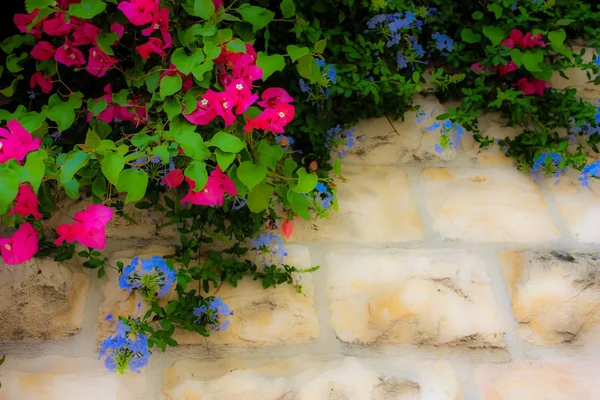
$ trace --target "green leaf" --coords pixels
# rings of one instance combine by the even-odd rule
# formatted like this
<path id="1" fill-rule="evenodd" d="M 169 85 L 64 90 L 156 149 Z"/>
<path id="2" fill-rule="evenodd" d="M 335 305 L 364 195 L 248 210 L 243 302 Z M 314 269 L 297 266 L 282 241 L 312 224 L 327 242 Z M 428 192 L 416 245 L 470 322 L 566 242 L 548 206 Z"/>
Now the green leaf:
<path id="1" fill-rule="evenodd" d="M 265 165 L 268 169 L 275 170 L 277 164 L 282 157 L 284 153 L 282 147 L 278 144 L 273 145 L 269 145 L 266 140 L 262 140 L 257 147 L 259 155 L 258 157 L 260 164 Z"/>
<path id="2" fill-rule="evenodd" d="M 206 61 L 200 64 L 195 65 L 192 69 L 192 73 L 195 79 L 199 80 L 197 81 L 201 81 L 204 79 L 204 75 L 207 72 L 212 70 L 214 66 L 213 62 L 209 60 L 206 60 Z"/>
<path id="3" fill-rule="evenodd" d="M 543 54 L 540 52 L 535 53 L 531 52 L 525 52 L 522 57 L 523 64 L 526 69 L 531 72 L 537 72 L 542 70 L 539 65 L 543 58 Z"/>
<path id="4" fill-rule="evenodd" d="M 101 143 L 101 139 L 93 130 L 89 129 L 86 135 L 85 144 L 88 147 L 93 150 L 95 150 Z"/>
<path id="5" fill-rule="evenodd" d="M 102 172 L 109 182 L 116 186 L 117 186 L 119 180 L 119 176 L 125 165 L 124 157 L 121 153 L 112 151 L 106 153 L 101 163 L 101 170 Z"/>
<path id="6" fill-rule="evenodd" d="M 78 180 L 74 178 L 73 178 L 68 181 L 62 183 L 62 185 L 68 197 L 74 200 L 79 199 L 80 195 L 79 188 L 80 190 L 80 185 Z"/>
<path id="7" fill-rule="evenodd" d="M 106 54 L 110 56 L 114 56 L 114 51 L 113 53 L 112 47 L 119 39 L 118 34 L 113 32 L 109 33 L 105 32 L 101 32 L 98 36 L 97 43 L 99 48 Z"/>
<path id="8" fill-rule="evenodd" d="M 164 76 L 160 81 L 160 95 L 162 99 L 172 95 L 180 91 L 182 87 L 182 78 L 178 75 L 171 76 Z"/>
<path id="9" fill-rule="evenodd" d="M 157 146 L 152 149 L 153 153 L 154 154 L 160 157 L 163 164 L 167 165 L 169 162 L 170 158 L 170 154 L 166 144 L 162 144 L 164 145 Z"/>
<path id="10" fill-rule="evenodd" d="M 57 123 L 59 133 L 64 131 L 72 125 L 75 119 L 75 109 L 77 109 L 81 106 L 82 102 L 75 94 L 71 94 L 67 101 L 62 101 L 58 94 L 55 94 L 50 97 L 47 112 L 47 118 Z M 81 95 L 79 92 L 77 95 Z"/>
<path id="11" fill-rule="evenodd" d="M 556 21 L 556 25 L 561 26 L 567 26 L 576 21 L 573 19 L 568 19 L 564 18 L 566 19 L 558 19 L 560 20 Z"/>
<path id="12" fill-rule="evenodd" d="M 258 213 L 263 211 L 268 208 L 271 196 L 274 190 L 272 186 L 266 183 L 261 183 L 253 188 L 248 194 L 247 205 L 250 211 L 254 213 Z"/>
<path id="13" fill-rule="evenodd" d="M 92 192 L 97 196 L 101 198 L 106 194 L 106 190 L 107 184 L 106 180 L 104 176 L 98 175 L 95 179 L 92 185 Z"/>
<path id="14" fill-rule="evenodd" d="M 1 94 L 7 97 L 12 97 L 14 94 L 16 90 L 19 81 L 24 79 L 23 75 L 19 75 L 14 79 L 12 80 L 11 84 L 7 87 L 1 90 L 0 89 L 0 94 Z"/>
<path id="15" fill-rule="evenodd" d="M 28 53 L 21 53 L 21 54 L 17 56 L 16 54 L 9 54 L 6 61 L 6 66 L 8 70 L 9 71 L 13 73 L 17 73 L 23 70 L 23 67 L 20 66 L 19 63 L 28 57 Z"/>
<path id="16" fill-rule="evenodd" d="M 298 193 L 308 193 L 314 190 L 318 182 L 318 178 L 316 174 L 308 174 L 304 168 L 297 170 L 297 174 L 299 178 L 297 183 L 293 190 Z"/>
<path id="17" fill-rule="evenodd" d="M 519 68 L 522 66 L 523 62 L 522 60 L 523 54 L 519 49 L 513 48 L 511 51 L 511 59 Z"/>
<path id="18" fill-rule="evenodd" d="M 0 212 L 4 213 L 11 204 L 16 197 L 18 190 L 18 181 L 17 176 L 15 172 L 11 170 L 6 169 L 0 173 Z"/>
<path id="19" fill-rule="evenodd" d="M 144 197 L 148 183 L 148 176 L 146 172 L 140 169 L 135 170 L 131 169 L 127 169 L 122 171 L 119 176 L 117 187 L 118 192 L 127 192 L 125 203 L 135 202 L 140 200 Z"/>
<path id="20" fill-rule="evenodd" d="M 262 80 L 265 81 L 269 77 L 276 71 L 282 71 L 285 66 L 285 58 L 281 55 L 275 54 L 270 56 L 263 52 L 257 52 L 257 66 L 261 68 L 263 72 Z"/>
<path id="21" fill-rule="evenodd" d="M 201 48 L 197 48 L 191 51 L 190 56 L 186 53 L 184 48 L 180 47 L 175 50 L 171 56 L 171 60 L 177 69 L 183 73 L 183 74 L 188 75 L 191 73 L 193 67 L 203 62 L 204 58 L 204 54 Z"/>
<path id="22" fill-rule="evenodd" d="M 45 166 L 44 161 L 47 157 L 47 153 L 41 149 L 36 151 L 32 152 L 27 155 L 25 164 L 23 168 L 27 171 L 28 176 L 28 180 L 31 184 L 34 191 L 37 192 L 40 186 L 45 174 Z"/>
<path id="23" fill-rule="evenodd" d="M 229 153 L 222 151 L 219 148 L 215 151 L 217 163 L 223 172 L 224 171 L 225 171 L 231 164 L 234 160 L 237 154 L 233 153 Z"/>
<path id="24" fill-rule="evenodd" d="M 0 120 L 5 121 L 9 121 L 15 119 L 17 119 L 22 126 L 29 132 L 34 132 L 38 130 L 43 124 L 46 118 L 46 113 L 44 108 L 42 108 L 42 112 L 39 113 L 31 111 L 27 111 L 24 105 L 19 105 L 15 111 L 11 113 L 7 110 L 0 109 Z"/>
<path id="25" fill-rule="evenodd" d="M 314 48 L 315 52 L 321 54 L 323 53 L 326 47 L 327 43 L 327 39 L 321 39 L 315 43 Z"/>
<path id="26" fill-rule="evenodd" d="M 105 10 L 106 5 L 103 1 L 99 0 L 83 0 L 78 4 L 72 4 L 69 6 L 68 13 L 73 16 L 85 19 L 91 19 Z"/>
<path id="27" fill-rule="evenodd" d="M 210 152 L 208 148 L 204 142 L 201 135 L 195 132 L 182 132 L 174 138 L 183 150 L 185 154 L 193 159 L 203 161 L 210 156 Z"/>
<path id="28" fill-rule="evenodd" d="M 296 7 L 293 0 L 282 0 L 280 7 L 281 10 L 284 18 L 291 18 L 295 15 L 296 11 Z"/>
<path id="29" fill-rule="evenodd" d="M 334 164 L 333 169 L 336 174 L 341 174 L 341 163 L 339 158 L 336 158 Z"/>
<path id="30" fill-rule="evenodd" d="M 243 53 L 247 52 L 246 51 L 246 45 L 242 40 L 235 38 L 237 39 L 230 40 L 226 45 L 226 49 L 232 52 Z"/>
<path id="31" fill-rule="evenodd" d="M 206 164 L 202 161 L 192 161 L 189 165 L 184 171 L 184 175 L 194 181 L 195 183 L 194 191 L 197 192 L 203 189 L 206 185 L 208 181 L 208 174 L 206 168 Z"/>
<path id="32" fill-rule="evenodd" d="M 320 77 L 320 70 L 316 61 L 312 55 L 307 55 L 302 57 L 298 60 L 297 67 L 298 72 L 303 78 L 308 79 L 312 83 L 316 82 L 317 78 Z"/>
<path id="33" fill-rule="evenodd" d="M 292 211 L 296 214 L 302 218 L 306 220 L 310 220 L 311 218 L 309 211 L 309 200 L 305 197 L 300 194 L 293 191 L 288 191 L 287 198 L 291 205 Z"/>
<path id="34" fill-rule="evenodd" d="M 1 44 L 0 43 L 0 48 L 7 54 L 9 54 L 24 44 L 33 44 L 35 40 L 32 35 L 13 35 L 3 40 Z"/>
<path id="35" fill-rule="evenodd" d="M 286 49 L 287 49 L 288 56 L 289 55 L 293 62 L 295 62 L 300 58 L 306 55 L 310 54 L 310 49 L 307 47 L 301 47 L 294 45 L 288 45 Z"/>
<path id="36" fill-rule="evenodd" d="M 244 161 L 246 162 L 241 163 L 237 170 L 237 176 L 244 185 L 250 190 L 263 181 L 266 177 L 267 170 L 265 166 L 260 164 L 255 164 L 249 161 Z"/>
<path id="37" fill-rule="evenodd" d="M 226 132 L 221 131 L 216 133 L 213 137 L 208 143 L 209 146 L 214 146 L 225 152 L 233 153 L 237 153 L 246 147 L 246 144 L 237 137 L 236 136 Z"/>
<path id="38" fill-rule="evenodd" d="M 187 0 L 182 6 L 186 12 L 193 16 L 199 17 L 203 19 L 208 19 L 214 15 L 214 10 L 215 6 L 212 0 Z"/>
<path id="39" fill-rule="evenodd" d="M 27 13 L 32 13 L 36 8 L 39 9 L 46 8 L 53 4 L 54 0 L 27 0 L 25 1 L 26 9 Z"/>
<path id="40" fill-rule="evenodd" d="M 88 99 L 87 103 L 88 109 L 92 114 L 93 116 L 97 116 L 103 111 L 107 108 L 108 104 L 105 98 L 100 98 L 96 100 L 94 99 Z"/>
<path id="41" fill-rule="evenodd" d="M 484 14 L 480 11 L 476 11 L 472 14 L 472 18 L 475 20 L 479 20 L 483 19 Z"/>
<path id="42" fill-rule="evenodd" d="M 177 115 L 181 114 L 182 110 L 182 106 L 180 100 L 177 98 L 173 97 L 163 103 L 163 108 L 166 113 L 169 120 L 173 120 Z"/>
<path id="43" fill-rule="evenodd" d="M 275 13 L 262 7 L 254 6 L 244 4 L 238 8 L 238 11 L 242 17 L 243 21 L 250 23 L 253 27 L 253 31 L 256 32 L 264 28 L 274 19 Z"/>
<path id="44" fill-rule="evenodd" d="M 294 171 L 298 168 L 298 164 L 291 158 L 286 158 L 284 162 L 283 171 L 284 176 L 287 177 L 291 177 Z"/>
<path id="45" fill-rule="evenodd" d="M 470 28 L 466 28 L 461 31 L 461 36 L 462 40 L 466 42 L 471 44 L 480 42 L 482 38 L 480 34 L 473 32 Z"/>
<path id="46" fill-rule="evenodd" d="M 484 26 L 483 28 L 483 32 L 486 37 L 491 41 L 493 46 L 497 46 L 501 43 L 504 38 L 504 32 L 502 29 L 495 26 Z"/>
<path id="47" fill-rule="evenodd" d="M 566 38 L 566 34 L 565 30 L 561 28 L 561 29 L 556 30 L 548 33 L 548 38 L 553 49 L 557 52 L 564 55 L 567 51 L 565 45 L 564 47 L 564 42 Z"/>
<path id="48" fill-rule="evenodd" d="M 138 148 L 138 149 L 143 151 L 147 148 L 149 144 L 153 143 L 157 143 L 159 141 L 159 137 L 160 136 L 156 135 L 151 136 L 143 132 L 140 132 L 132 137 L 131 139 L 131 143 Z"/>
<path id="49" fill-rule="evenodd" d="M 59 176 L 59 181 L 64 184 L 66 182 L 72 179 L 77 172 L 86 165 L 90 155 L 89 153 L 76 150 L 72 150 L 67 156 L 64 164 L 61 169 Z"/>
<path id="50" fill-rule="evenodd" d="M 503 11 L 502 7 L 500 5 L 496 4 L 489 4 L 487 7 L 487 9 L 491 12 L 493 12 L 496 19 L 498 19 L 502 17 Z"/>

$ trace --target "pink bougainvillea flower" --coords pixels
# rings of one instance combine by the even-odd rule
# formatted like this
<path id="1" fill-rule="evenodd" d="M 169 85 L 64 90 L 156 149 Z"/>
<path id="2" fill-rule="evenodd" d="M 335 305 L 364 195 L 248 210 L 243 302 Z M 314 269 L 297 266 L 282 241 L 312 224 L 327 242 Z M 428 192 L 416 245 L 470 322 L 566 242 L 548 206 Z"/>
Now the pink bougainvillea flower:
<path id="1" fill-rule="evenodd" d="M 214 9 L 216 13 L 220 8 L 224 6 L 224 0 L 213 0 L 214 8 Z"/>
<path id="2" fill-rule="evenodd" d="M 8 216 L 12 216 L 15 213 L 24 217 L 31 215 L 35 218 L 41 218 L 44 216 L 38 212 L 38 200 L 36 194 L 30 186 L 23 184 L 19 186 L 17 197 L 16 195 L 16 203 L 12 210 L 8 214 Z"/>
<path id="3" fill-rule="evenodd" d="M 90 74 L 97 77 L 101 77 L 105 76 L 107 72 L 117 61 L 116 59 L 109 56 L 96 47 L 92 47 L 89 51 L 89 60 L 87 70 Z"/>
<path id="4" fill-rule="evenodd" d="M 57 246 L 66 241 L 70 243 L 77 241 L 86 246 L 98 249 L 104 249 L 106 242 L 106 235 L 105 228 L 115 212 L 111 209 L 103 205 L 96 204 L 88 206 L 85 210 L 77 212 L 74 216 L 74 222 L 71 224 L 62 224 L 56 229 L 59 236 L 54 242 Z"/>
<path id="5" fill-rule="evenodd" d="M 29 152 L 39 149 L 41 141 L 39 138 L 34 139 L 30 133 L 25 130 L 17 120 L 11 120 L 7 125 L 8 130 L 0 127 L 0 163 L 3 163 L 11 159 L 15 159 L 17 162 L 21 162 Z"/>
<path id="6" fill-rule="evenodd" d="M 185 92 L 192 88 L 194 83 L 193 78 L 191 75 L 186 77 L 186 75 L 179 71 L 171 61 L 169 69 L 162 73 L 160 77 L 161 81 L 164 76 L 172 76 L 179 75 L 182 79 L 183 80 L 182 87 L 182 91 Z"/>
<path id="7" fill-rule="evenodd" d="M 294 106 L 289 104 L 281 104 L 274 108 L 270 108 L 263 111 L 258 117 L 248 120 L 245 127 L 245 134 L 255 129 L 260 129 L 265 131 L 269 131 L 275 134 L 279 134 L 284 133 L 284 127 L 293 120 L 295 112 Z"/>
<path id="8" fill-rule="evenodd" d="M 43 29 L 45 33 L 51 36 L 66 36 L 77 27 L 77 21 L 75 18 L 71 18 L 70 22 L 66 22 L 65 13 L 55 13 L 53 18 L 46 19 L 43 23 Z"/>
<path id="9" fill-rule="evenodd" d="M 529 78 L 534 86 L 536 95 L 541 96 L 544 94 L 544 89 L 547 88 L 551 88 L 552 84 L 543 80 L 538 80 L 533 78 Z"/>
<path id="10" fill-rule="evenodd" d="M 5 264 L 10 265 L 17 265 L 30 260 L 38 250 L 38 232 L 30 223 L 26 222 L 9 238 L 0 238 L 0 253 Z"/>
<path id="11" fill-rule="evenodd" d="M 277 87 L 269 88 L 264 91 L 261 96 L 262 101 L 257 104 L 264 108 L 276 108 L 280 104 L 287 104 L 293 102 L 294 100 L 285 89 Z"/>
<path id="12" fill-rule="evenodd" d="M 110 31 L 113 33 L 117 33 L 119 40 L 122 39 L 123 35 L 124 35 L 125 27 L 122 25 L 118 23 L 112 23 L 110 26 Z"/>
<path id="13" fill-rule="evenodd" d="M 67 66 L 75 66 L 79 67 L 86 63 L 83 53 L 78 49 L 67 39 L 64 44 L 59 47 L 56 51 L 54 57 L 56 61 L 61 63 Z"/>
<path id="14" fill-rule="evenodd" d="M 204 95 L 201 100 L 198 100 L 196 109 L 192 113 L 186 114 L 184 111 L 183 115 L 188 121 L 196 125 L 207 125 L 217 117 L 217 112 L 215 106 L 217 104 L 211 101 Z"/>
<path id="15" fill-rule="evenodd" d="M 503 45 L 509 48 L 513 48 L 517 45 L 521 46 L 520 45 L 524 35 L 523 34 L 519 29 L 513 29 L 509 35 L 509 38 L 501 42 L 500 45 Z"/>
<path id="16" fill-rule="evenodd" d="M 259 97 L 257 94 L 253 94 L 250 87 L 248 85 L 243 79 L 236 79 L 229 84 L 226 88 L 226 92 L 230 94 L 234 99 L 235 104 L 236 102 L 236 107 L 235 111 L 238 115 L 244 113 L 253 103 L 257 101 Z"/>
<path id="17" fill-rule="evenodd" d="M 479 62 L 472 64 L 473 65 L 469 68 L 477 75 L 481 75 L 482 72 L 485 72 L 485 67 L 480 64 L 482 63 Z"/>
<path id="18" fill-rule="evenodd" d="M 33 35 L 38 39 L 40 39 L 42 35 L 42 25 L 45 18 L 41 20 L 33 27 L 27 32 L 27 26 L 32 23 L 34 19 L 38 16 L 39 9 L 35 9 L 32 13 L 28 14 L 15 14 L 13 18 L 13 22 L 21 33 L 29 33 Z"/>
<path id="19" fill-rule="evenodd" d="M 123 1 L 119 3 L 118 7 L 133 25 L 140 26 L 152 22 L 153 16 L 158 10 L 158 0 L 133 0 L 129 1 Z"/>
<path id="20" fill-rule="evenodd" d="M 520 44 L 522 48 L 532 48 L 536 46 L 539 46 L 545 48 L 546 46 L 545 42 L 542 41 L 542 35 L 541 33 L 537 35 L 534 36 L 531 32 L 527 32 L 524 36 Z"/>
<path id="21" fill-rule="evenodd" d="M 46 41 L 39 41 L 33 48 L 30 53 L 33 58 L 40 61 L 46 61 L 52 58 L 55 52 L 55 50 L 52 45 L 52 44 Z"/>
<path id="22" fill-rule="evenodd" d="M 497 68 L 499 72 L 500 75 L 502 76 L 510 72 L 518 70 L 518 68 L 516 64 L 511 60 L 507 65 L 499 65 Z"/>
<path id="23" fill-rule="evenodd" d="M 162 182 L 165 185 L 170 188 L 175 188 L 179 186 L 183 183 L 184 177 L 183 171 L 181 169 L 177 168 L 168 173 L 163 179 Z"/>
<path id="24" fill-rule="evenodd" d="M 251 86 L 252 82 L 261 78 L 263 74 L 262 69 L 255 65 L 254 66 L 254 61 L 249 54 L 245 54 L 237 60 L 233 68 L 232 74 L 234 78 L 239 78 L 244 79 Z"/>
<path id="25" fill-rule="evenodd" d="M 144 36 L 150 36 L 156 30 L 160 31 L 163 37 L 165 44 L 164 48 L 169 48 L 172 44 L 172 38 L 169 32 L 169 9 L 163 8 L 158 11 L 159 12 L 154 13 L 152 22 L 150 26 L 141 31 Z"/>
<path id="26" fill-rule="evenodd" d="M 236 121 L 236 117 L 233 112 L 233 108 L 237 105 L 236 104 L 235 98 L 226 92 L 215 92 L 209 89 L 203 97 L 205 99 L 213 106 L 218 116 L 222 117 L 225 122 L 225 126 L 230 126 Z"/>
<path id="27" fill-rule="evenodd" d="M 59 0 L 58 3 L 59 8 L 60 8 L 63 10 L 67 10 L 70 4 L 77 4 L 81 2 L 81 0 Z"/>
<path id="28" fill-rule="evenodd" d="M 32 75 L 30 82 L 30 88 L 34 88 L 38 86 L 40 87 L 43 93 L 47 94 L 51 92 L 53 86 L 53 82 L 51 77 L 44 77 L 43 72 L 37 72 Z"/>
<path id="29" fill-rule="evenodd" d="M 287 220 L 287 219 L 282 222 L 281 227 L 281 231 L 285 237 L 289 239 L 291 236 L 293 232 L 294 224 L 293 225 L 293 220 Z"/>
<path id="30" fill-rule="evenodd" d="M 136 46 L 136 49 L 142 58 L 147 59 L 153 54 L 158 54 L 163 57 L 167 57 L 164 51 L 163 52 L 164 47 L 163 42 L 159 38 L 151 37 L 148 42 L 142 45 Z"/>
<path id="31" fill-rule="evenodd" d="M 100 29 L 92 24 L 86 23 L 79 27 L 73 32 L 73 45 L 78 46 L 83 45 L 87 45 L 91 44 L 96 45 L 98 37 L 100 33 Z"/>
<path id="32" fill-rule="evenodd" d="M 521 78 L 517 83 L 512 86 L 518 86 L 518 90 L 524 93 L 524 95 L 530 95 L 535 94 L 542 97 L 545 88 L 550 88 L 551 84 L 543 80 L 538 80 L 534 78 Z"/>
<path id="33" fill-rule="evenodd" d="M 234 183 L 228 176 L 221 171 L 220 166 L 209 175 L 206 185 L 200 191 L 194 192 L 195 184 L 193 180 L 186 178 L 186 182 L 190 185 L 190 190 L 186 196 L 181 201 L 181 205 L 190 202 L 196 205 L 217 206 L 215 205 L 223 206 L 225 193 L 234 196 L 238 193 Z"/>

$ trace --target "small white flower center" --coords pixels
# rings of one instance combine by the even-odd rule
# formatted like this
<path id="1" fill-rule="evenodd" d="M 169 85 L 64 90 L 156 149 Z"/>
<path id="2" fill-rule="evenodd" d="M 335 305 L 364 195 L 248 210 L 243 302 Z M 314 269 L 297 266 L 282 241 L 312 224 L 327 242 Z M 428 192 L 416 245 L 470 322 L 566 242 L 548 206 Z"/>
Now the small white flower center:
<path id="1" fill-rule="evenodd" d="M 10 251 L 12 248 L 10 244 L 5 244 L 5 246 L 4 246 L 6 250 Z"/>
<path id="2" fill-rule="evenodd" d="M 0 149 L 2 149 L 3 145 L 0 141 Z"/>
<path id="3" fill-rule="evenodd" d="M 94 58 L 95 57 L 97 56 L 97 52 L 95 51 L 94 50 L 92 54 Z"/>
<path id="4" fill-rule="evenodd" d="M 228 107 L 228 102 L 223 102 L 223 108 L 227 109 Z"/>
<path id="5" fill-rule="evenodd" d="M 160 24 L 156 23 L 155 25 L 154 23 L 154 29 L 156 30 L 160 29 Z"/>
<path id="6" fill-rule="evenodd" d="M 201 102 L 202 105 L 204 106 L 208 105 L 208 100 L 204 99 L 202 99 Z"/>
<path id="7" fill-rule="evenodd" d="M 71 54 L 70 57 L 70 58 L 75 59 L 76 58 L 75 54 Z"/>
<path id="8" fill-rule="evenodd" d="M 203 189 L 204 194 L 205 193 L 208 193 L 210 191 L 207 189 Z"/>
<path id="9" fill-rule="evenodd" d="M 69 46 L 65 44 L 63 47 L 65 50 L 70 48 L 69 47 Z"/>
<path id="10" fill-rule="evenodd" d="M 242 90 L 244 88 L 242 84 L 236 84 L 236 89 L 238 90 Z"/>
<path id="11" fill-rule="evenodd" d="M 280 118 L 284 118 L 285 117 L 285 113 L 281 112 L 278 114 Z"/>

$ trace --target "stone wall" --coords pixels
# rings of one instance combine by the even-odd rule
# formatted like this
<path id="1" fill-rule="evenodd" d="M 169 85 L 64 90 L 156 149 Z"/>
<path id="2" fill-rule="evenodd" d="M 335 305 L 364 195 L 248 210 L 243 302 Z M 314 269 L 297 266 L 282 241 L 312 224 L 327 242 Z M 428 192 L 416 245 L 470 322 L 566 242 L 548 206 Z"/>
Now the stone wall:
<path id="1" fill-rule="evenodd" d="M 346 183 L 339 183 L 340 212 L 325 222 L 298 223 L 288 246 L 288 263 L 299 267 L 322 266 L 316 273 L 302 276 L 303 294 L 286 285 L 265 292 L 256 281 L 244 280 L 237 289 L 223 287 L 219 294 L 236 311 L 228 330 L 206 339 L 178 332 L 179 347 L 164 353 L 156 350 L 144 372 L 120 377 L 106 372 L 97 357 L 98 344 L 114 326 L 103 318 L 109 313 L 125 315 L 136 313 L 137 298 L 119 290 L 112 270 L 101 280 L 81 268 L 76 261 L 61 263 L 40 259 L 19 267 L 0 266 L 0 354 L 7 354 L 7 362 L 0 367 L 0 400 L 131 400 L 135 399 L 204 400 L 383 400 L 388 399 L 459 400 L 535 400 L 600 399 L 597 387 L 600 371 L 600 260 L 596 257 L 600 237 L 600 183 L 583 189 L 573 176 L 537 181 L 518 171 L 498 150 L 481 150 L 467 137 L 457 152 L 441 155 L 432 150 L 437 138 L 409 115 L 404 122 L 381 119 L 359 123 L 356 134 L 363 135 L 362 148 L 344 159 Z M 119 219 L 110 223 L 108 255 L 112 262 L 167 252 L 175 231 L 155 232 L 155 221 L 161 217 L 137 210 L 138 225 Z M 503 126 L 497 116 L 489 115 L 481 119 L 483 134 L 501 138 L 517 132 Z M 443 113 L 443 106 L 428 98 L 419 101 Z M 86 204 L 73 202 L 65 214 L 71 214 Z"/>

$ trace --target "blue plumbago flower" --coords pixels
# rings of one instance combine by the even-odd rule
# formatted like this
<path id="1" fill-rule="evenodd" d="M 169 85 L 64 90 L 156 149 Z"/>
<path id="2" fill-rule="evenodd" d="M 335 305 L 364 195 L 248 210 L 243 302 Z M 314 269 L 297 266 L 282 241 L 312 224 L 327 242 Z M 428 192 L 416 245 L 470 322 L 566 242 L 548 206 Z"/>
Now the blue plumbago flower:
<path id="1" fill-rule="evenodd" d="M 114 316 L 113 318 L 112 314 L 108 314 L 105 318 L 104 320 L 108 321 L 112 321 L 114 320 Z"/>
<path id="2" fill-rule="evenodd" d="M 354 136 L 355 128 L 341 130 L 343 129 L 338 125 L 338 126 L 329 129 L 326 136 L 325 146 L 331 150 L 338 150 L 338 157 L 345 157 L 347 154 L 347 150 L 357 148 L 356 142 L 361 140 L 362 136 L 358 138 Z"/>
<path id="3" fill-rule="evenodd" d="M 408 67 L 407 59 L 405 57 L 403 53 L 398 52 L 397 57 L 397 64 L 398 68 L 403 69 Z"/>
<path id="4" fill-rule="evenodd" d="M 453 123 L 449 120 L 446 120 L 442 122 L 436 122 L 425 129 L 429 131 L 434 131 L 441 128 L 440 143 L 436 146 L 434 148 L 436 152 L 441 153 L 443 150 L 454 149 L 458 148 L 464 134 L 464 130 L 459 124 Z"/>
<path id="5" fill-rule="evenodd" d="M 326 65 L 326 64 L 325 60 L 319 58 L 315 58 L 316 60 L 317 65 L 321 68 L 322 67 Z"/>
<path id="6" fill-rule="evenodd" d="M 303 93 L 308 93 L 312 91 L 312 89 L 303 79 L 299 79 L 299 83 L 300 89 Z"/>
<path id="7" fill-rule="evenodd" d="M 320 182 L 316 185 L 315 189 L 318 193 L 322 194 L 327 192 L 327 190 L 328 190 L 326 186 Z"/>
<path id="8" fill-rule="evenodd" d="M 147 365 L 148 359 L 151 354 L 148 348 L 148 337 L 143 333 L 133 329 L 130 321 L 126 322 L 119 320 L 116 327 L 116 331 L 115 335 L 110 335 L 102 343 L 98 359 L 105 357 L 105 366 L 109 371 L 124 374 L 127 369 L 137 372 L 142 368 Z"/>
<path id="9" fill-rule="evenodd" d="M 282 239 L 278 236 L 272 233 L 268 233 L 266 234 L 262 234 L 252 241 L 252 248 L 257 254 L 261 254 L 263 259 L 263 265 L 266 266 L 274 263 L 275 257 L 278 256 L 278 262 L 281 263 L 288 254 L 285 249 Z M 271 256 L 267 260 L 267 255 Z"/>
<path id="10" fill-rule="evenodd" d="M 598 55 L 594 62 L 596 64 L 594 65 L 600 66 L 600 55 Z"/>
<path id="11" fill-rule="evenodd" d="M 131 264 L 125 267 L 122 272 L 119 281 L 119 288 L 126 289 L 130 292 L 133 288 L 141 290 L 147 300 L 151 303 L 158 296 L 163 296 L 168 293 L 176 280 L 176 271 L 170 268 L 162 257 L 158 256 L 151 257 L 153 258 L 140 261 L 138 257 L 133 258 Z"/>
<path id="12" fill-rule="evenodd" d="M 53 131 L 50 135 L 54 141 L 59 141 L 62 136 L 62 134 L 57 131 Z"/>
<path id="13" fill-rule="evenodd" d="M 328 209 L 331 205 L 334 199 L 333 197 L 333 193 L 330 192 L 328 187 L 323 184 L 324 183 L 319 182 L 314 189 L 318 192 L 315 197 L 320 204 L 323 209 Z"/>
<path id="14" fill-rule="evenodd" d="M 563 159 L 561 155 L 557 153 L 551 152 L 545 152 L 540 155 L 535 161 L 532 167 L 533 171 L 539 171 L 541 168 L 546 162 L 549 158 L 551 160 L 550 165 L 557 167 L 562 160 Z"/>
<path id="15" fill-rule="evenodd" d="M 293 145 L 295 142 L 295 141 L 292 137 L 283 135 L 277 135 L 276 138 L 276 142 L 280 144 L 285 147 Z"/>
<path id="16" fill-rule="evenodd" d="M 513 3 L 510 8 L 511 8 L 512 11 L 516 11 L 518 6 L 517 7 L 517 3 Z"/>
<path id="17" fill-rule="evenodd" d="M 31 101 L 32 100 L 36 98 L 36 95 L 34 90 L 32 89 L 30 89 L 27 91 L 28 97 Z"/>
<path id="18" fill-rule="evenodd" d="M 409 38 L 408 38 L 413 50 L 416 52 L 417 56 L 421 58 L 425 55 L 425 52 L 422 46 L 418 43 L 418 39 L 414 36 L 409 36 Z"/>
<path id="19" fill-rule="evenodd" d="M 333 66 L 334 65 L 327 64 L 325 60 L 319 58 L 315 58 L 317 65 L 324 70 L 323 75 L 325 77 L 333 84 L 337 84 L 337 75 Z M 301 89 L 303 92 L 305 91 Z"/>
<path id="20" fill-rule="evenodd" d="M 421 123 L 427 120 L 431 119 L 436 109 L 433 106 L 430 112 L 427 112 L 427 108 L 425 107 L 421 107 L 416 113 L 416 121 L 417 123 Z"/>
<path id="21" fill-rule="evenodd" d="M 244 198 L 240 197 L 236 197 L 233 202 L 232 206 L 232 210 L 236 211 L 242 209 L 246 204 L 247 200 Z"/>
<path id="22" fill-rule="evenodd" d="M 592 163 L 585 166 L 581 172 L 579 179 L 582 185 L 586 187 L 589 186 L 589 176 L 593 177 L 598 178 L 600 177 L 600 160 L 597 160 Z"/>
<path id="23" fill-rule="evenodd" d="M 222 331 L 226 330 L 230 323 L 229 320 L 222 321 L 223 318 L 234 315 L 233 311 L 229 307 L 220 297 L 213 297 L 206 301 L 198 307 L 194 309 L 193 314 L 199 318 L 195 321 L 198 323 L 203 323 L 210 326 L 211 330 Z"/>
<path id="24" fill-rule="evenodd" d="M 432 35 L 432 39 L 436 40 L 436 48 L 441 51 L 447 50 L 448 52 L 452 52 L 454 49 L 453 45 L 453 41 L 451 38 L 444 34 L 438 33 L 440 32 L 436 32 Z"/>

